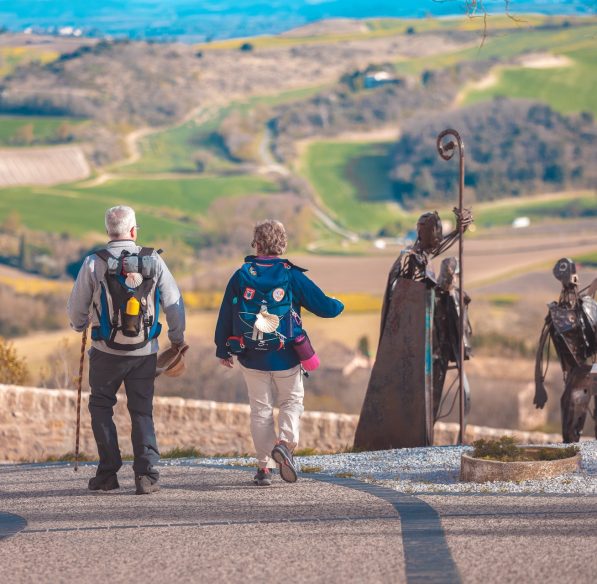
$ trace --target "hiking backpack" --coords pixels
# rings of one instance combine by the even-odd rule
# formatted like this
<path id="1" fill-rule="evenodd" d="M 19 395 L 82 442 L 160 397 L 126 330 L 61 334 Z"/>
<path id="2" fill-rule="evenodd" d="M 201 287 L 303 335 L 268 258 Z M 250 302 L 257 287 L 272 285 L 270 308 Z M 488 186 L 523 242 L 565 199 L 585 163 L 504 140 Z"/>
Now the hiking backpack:
<path id="1" fill-rule="evenodd" d="M 142 247 L 140 251 L 132 254 L 124 249 L 117 259 L 105 248 L 94 253 L 106 263 L 106 268 L 99 281 L 100 285 L 99 305 L 94 302 L 94 309 L 98 324 L 92 327 L 91 339 L 104 341 L 109 348 L 119 350 L 130 351 L 142 348 L 151 340 L 157 337 L 161 331 L 161 325 L 158 321 L 160 299 L 157 284 L 157 257 L 153 255 L 154 248 Z"/>
<path id="2" fill-rule="evenodd" d="M 286 263 L 278 262 L 270 267 L 261 267 L 255 262 L 250 262 L 243 265 L 238 272 L 240 295 L 234 298 L 233 336 L 227 340 L 232 353 L 242 353 L 246 349 L 265 351 L 271 351 L 283 349 L 286 343 L 295 339 L 302 331 L 300 318 L 292 307 L 292 293 L 290 273 L 291 265 Z M 274 287 L 263 293 L 260 289 L 260 278 L 265 275 L 277 283 Z"/>

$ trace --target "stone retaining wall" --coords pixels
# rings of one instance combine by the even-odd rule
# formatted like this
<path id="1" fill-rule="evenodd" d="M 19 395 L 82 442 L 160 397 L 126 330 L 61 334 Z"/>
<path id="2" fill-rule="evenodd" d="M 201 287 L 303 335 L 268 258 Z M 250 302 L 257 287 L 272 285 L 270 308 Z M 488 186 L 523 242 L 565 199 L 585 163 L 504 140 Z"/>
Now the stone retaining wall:
<path id="1" fill-rule="evenodd" d="M 40 461 L 52 456 L 60 456 L 74 450 L 75 432 L 76 392 L 69 390 L 53 390 L 6 385 L 0 384 L 0 461 Z M 208 455 L 218 454 L 253 453 L 249 427 L 249 405 L 157 396 L 154 401 L 154 416 L 160 449 L 164 451 L 176 447 L 194 447 Z M 308 411 L 303 414 L 301 428 L 301 448 L 314 448 L 321 451 L 337 451 L 352 445 L 358 415 Z M 559 435 L 469 426 L 466 431 L 466 441 L 515 433 L 523 443 L 540 443 L 561 441 Z M 115 420 L 120 436 L 121 448 L 124 454 L 132 453 L 129 437 L 131 428 L 125 400 L 121 397 L 115 411 Z M 96 454 L 87 407 L 88 395 L 83 395 L 81 413 L 81 453 Z M 436 423 L 436 444 L 455 444 L 458 434 L 458 424 Z"/>

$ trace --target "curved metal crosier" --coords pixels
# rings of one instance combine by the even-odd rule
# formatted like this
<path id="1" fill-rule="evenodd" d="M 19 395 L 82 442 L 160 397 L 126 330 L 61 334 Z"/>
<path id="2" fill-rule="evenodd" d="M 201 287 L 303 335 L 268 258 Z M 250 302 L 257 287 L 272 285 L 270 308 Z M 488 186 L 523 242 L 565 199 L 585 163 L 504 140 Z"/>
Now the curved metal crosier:
<path id="1" fill-rule="evenodd" d="M 463 250 L 463 238 L 464 228 L 462 220 L 459 220 L 459 269 L 460 273 L 459 292 L 459 386 L 459 444 L 463 444 L 464 440 L 465 401 L 464 392 L 464 358 L 465 354 L 464 337 L 464 329 L 465 325 L 464 320 L 465 315 L 464 306 L 464 289 Z M 452 159 L 457 147 L 459 154 L 459 201 L 458 206 L 460 219 L 462 219 L 463 213 L 464 167 L 464 145 L 459 133 L 455 130 L 450 128 L 443 131 L 438 135 L 436 144 L 439 155 L 444 160 L 448 161 Z"/>

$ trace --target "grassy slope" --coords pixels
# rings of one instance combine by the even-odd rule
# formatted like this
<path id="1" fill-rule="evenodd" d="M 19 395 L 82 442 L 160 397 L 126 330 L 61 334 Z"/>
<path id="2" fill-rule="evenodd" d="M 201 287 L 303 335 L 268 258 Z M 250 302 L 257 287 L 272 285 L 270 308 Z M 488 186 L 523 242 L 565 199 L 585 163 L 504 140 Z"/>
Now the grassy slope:
<path id="1" fill-rule="evenodd" d="M 213 146 L 211 135 L 217 128 L 228 108 L 224 108 L 212 116 L 206 123 L 198 123 L 192 120 L 182 125 L 152 135 L 142 140 L 140 144 L 141 154 L 140 160 L 133 164 L 121 168 L 127 172 L 159 173 L 164 172 L 187 172 L 196 170 L 192 158 L 194 153 L 202 149 L 209 149 Z"/>
<path id="2" fill-rule="evenodd" d="M 152 135 L 141 141 L 141 159 L 136 163 L 121 168 L 125 171 L 150 173 L 171 172 L 186 172 L 195 170 L 193 159 L 194 153 L 207 150 L 220 157 L 219 163 L 220 167 L 230 166 L 220 146 L 214 138 L 214 134 L 225 117 L 234 111 L 247 114 L 251 109 L 260 106 L 273 106 L 301 99 L 305 99 L 321 90 L 323 86 L 319 85 L 314 87 L 307 87 L 270 95 L 257 96 L 244 101 L 234 102 L 214 112 L 210 112 L 206 121 L 197 123 L 194 119 L 179 126 Z"/>
<path id="3" fill-rule="evenodd" d="M 114 204 L 127 202 L 126 197 L 109 199 L 97 198 L 59 189 L 21 188 L 10 188 L 1 191 L 0 204 L 0 220 L 12 211 L 18 212 L 24 224 L 33 229 L 54 232 L 64 232 L 77 236 L 81 236 L 91 232 L 102 234 L 104 232 L 103 217 L 106 208 Z M 159 236 L 173 236 L 182 234 L 188 229 L 180 222 L 162 217 L 156 212 L 144 208 L 137 211 L 138 220 L 150 240 Z"/>
<path id="4" fill-rule="evenodd" d="M 597 115 L 597 39 L 592 47 L 560 52 L 573 60 L 573 65 L 547 69 L 535 69 L 519 67 L 501 69 L 495 72 L 499 77 L 496 84 L 484 90 L 473 90 L 468 93 L 464 103 L 469 104 L 487 100 L 499 96 L 518 98 L 536 99 L 547 103 L 555 109 L 564 113 L 573 113 L 583 111 L 589 111 Z"/>
<path id="5" fill-rule="evenodd" d="M 232 197 L 256 193 L 269 193 L 277 191 L 275 185 L 269 181 L 258 177 L 250 176 L 233 176 L 229 177 L 205 177 L 201 178 L 149 180 L 137 179 L 115 180 L 90 189 L 78 189 L 83 196 L 92 195 L 94 199 L 100 198 L 108 202 L 122 200 L 145 208 L 174 210 L 193 215 L 205 214 L 213 201 L 221 197 Z"/>
<path id="6" fill-rule="evenodd" d="M 593 42 L 597 31 L 597 24 L 588 24 L 580 28 L 546 29 L 531 29 L 511 30 L 503 32 L 491 32 L 491 36 L 487 38 L 482 47 L 476 47 L 438 55 L 434 55 L 403 61 L 396 64 L 397 71 L 408 74 L 419 74 L 424 70 L 441 68 L 457 64 L 462 61 L 472 61 L 487 60 L 492 58 L 504 59 L 532 51 L 553 52 L 559 53 L 577 48 L 586 48 L 587 43 Z"/>
<path id="7" fill-rule="evenodd" d="M 389 143 L 383 142 L 338 142 L 323 141 L 312 143 L 305 151 L 301 164 L 302 170 L 317 192 L 322 202 L 342 224 L 351 229 L 359 231 L 376 231 L 390 222 L 403 219 L 405 215 L 395 205 L 374 201 L 388 196 L 390 187 L 387 178 L 387 150 Z"/>
<path id="8" fill-rule="evenodd" d="M 43 143 L 53 140 L 59 127 L 63 124 L 66 123 L 72 126 L 84 123 L 83 120 L 69 117 L 49 116 L 0 116 L 0 145 L 7 145 L 12 146 L 12 139 L 19 128 L 31 124 L 33 128 L 34 136 L 35 141 Z"/>
<path id="9" fill-rule="evenodd" d="M 545 197 L 531 197 L 518 199 L 510 199 L 482 204 L 475 207 L 476 225 L 483 226 L 510 225 L 516 217 L 526 216 L 533 220 L 538 220 L 550 218 L 557 218 L 571 216 L 578 216 L 595 210 L 597 202 L 596 192 L 583 191 Z"/>
<path id="10" fill-rule="evenodd" d="M 115 180 L 93 188 L 81 188 L 74 186 L 47 188 L 18 188 L 4 189 L 0 198 L 0 220 L 12 211 L 18 211 L 24 224 L 34 229 L 80 235 L 90 232 L 103 233 L 102 218 L 106 208 L 118 204 L 130 204 L 136 206 L 138 220 L 143 229 L 144 238 L 150 241 L 169 236 L 178 236 L 188 232 L 190 228 L 185 222 L 188 216 L 204 215 L 210 204 L 219 197 L 231 197 L 258 192 L 275 192 L 275 185 L 269 181 L 256 177 L 238 176 L 226 177 L 155 180 Z"/>

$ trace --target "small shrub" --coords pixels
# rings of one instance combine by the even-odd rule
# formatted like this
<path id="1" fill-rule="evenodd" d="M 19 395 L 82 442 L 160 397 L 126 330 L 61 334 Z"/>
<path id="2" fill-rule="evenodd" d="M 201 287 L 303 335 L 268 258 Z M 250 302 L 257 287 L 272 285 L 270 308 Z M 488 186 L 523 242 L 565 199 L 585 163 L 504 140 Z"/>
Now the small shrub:
<path id="1" fill-rule="evenodd" d="M 231 460 L 229 463 L 230 466 L 249 467 L 255 467 L 256 463 L 255 462 L 236 460 Z"/>
<path id="2" fill-rule="evenodd" d="M 24 359 L 19 357 L 12 343 L 0 337 L 0 383 L 23 385 L 29 379 L 29 373 Z"/>
<path id="3" fill-rule="evenodd" d="M 506 462 L 516 461 L 521 459 L 522 451 L 516 444 L 515 439 L 511 436 L 503 436 L 496 440 L 489 440 L 481 439 L 473 442 L 474 451 L 472 456 L 476 458 L 495 460 Z"/>
<path id="4" fill-rule="evenodd" d="M 188 458 L 197 458 L 202 457 L 202 453 L 194 447 L 176 447 L 172 449 L 165 452 L 161 453 L 160 457 L 163 459 Z"/>
<path id="5" fill-rule="evenodd" d="M 300 471 L 302 473 L 318 473 L 322 472 L 323 468 L 319 466 L 301 466 Z"/>
<path id="6" fill-rule="evenodd" d="M 473 442 L 474 451 L 471 455 L 475 458 L 505 462 L 536 461 L 547 461 L 564 459 L 574 456 L 579 452 L 579 448 L 575 445 L 571 445 L 565 448 L 540 448 L 531 450 L 519 447 L 512 436 L 503 436 L 496 440 L 487 440 L 481 439 Z"/>
<path id="7" fill-rule="evenodd" d="M 304 448 L 295 450 L 293 454 L 294 456 L 299 457 L 305 457 L 318 455 L 319 453 L 316 449 L 308 447 L 309 448 Z"/>
<path id="8" fill-rule="evenodd" d="M 545 461 L 554 460 L 558 460 L 572 457 L 576 455 L 579 451 L 579 446 L 571 445 L 564 448 L 558 449 L 545 448 L 541 448 L 538 453 L 538 459 Z"/>
<path id="9" fill-rule="evenodd" d="M 50 456 L 45 459 L 44 462 L 75 462 L 75 452 L 69 452 L 60 456 Z M 94 457 L 83 452 L 80 452 L 78 458 L 78 462 L 91 462 L 97 460 L 97 456 Z"/>

